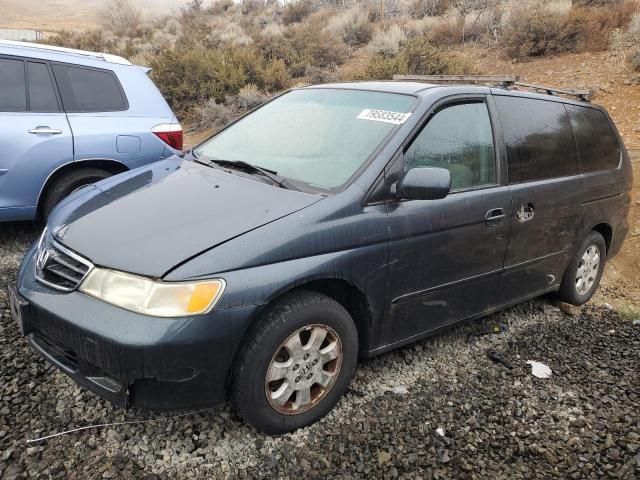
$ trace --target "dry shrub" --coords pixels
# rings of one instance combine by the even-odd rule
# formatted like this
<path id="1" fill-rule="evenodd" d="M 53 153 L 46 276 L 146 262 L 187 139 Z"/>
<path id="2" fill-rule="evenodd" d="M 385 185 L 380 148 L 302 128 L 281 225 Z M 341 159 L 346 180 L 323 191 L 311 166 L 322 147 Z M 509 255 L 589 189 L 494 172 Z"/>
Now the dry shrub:
<path id="1" fill-rule="evenodd" d="M 356 80 L 379 80 L 390 79 L 396 74 L 431 75 L 436 74 L 455 74 L 468 73 L 469 69 L 464 63 L 456 61 L 444 51 L 430 44 L 425 37 L 415 37 L 408 40 L 397 56 L 380 55 L 372 54 L 364 70 L 354 72 L 349 79 Z"/>
<path id="2" fill-rule="evenodd" d="M 253 109 L 268 100 L 269 96 L 258 89 L 260 88 L 253 84 L 248 84 L 240 89 L 236 98 L 235 99 L 235 103 L 238 108 L 245 110 Z"/>
<path id="3" fill-rule="evenodd" d="M 510 13 L 501 37 L 502 46 L 506 54 L 513 58 L 520 58 L 530 56 L 539 56 L 557 52 L 573 50 L 576 44 L 577 32 L 566 29 L 566 16 L 561 14 L 553 14 L 545 10 L 543 5 L 539 3 L 538 7 L 533 6 L 517 7 Z"/>
<path id="4" fill-rule="evenodd" d="M 369 49 L 373 54 L 385 56 L 392 56 L 397 55 L 401 47 L 405 42 L 407 38 L 406 33 L 403 28 L 396 24 L 392 24 L 387 30 L 377 30 L 374 34 L 368 46 Z"/>
<path id="5" fill-rule="evenodd" d="M 142 14 L 133 4 L 130 0 L 109 0 L 102 9 L 100 16 L 101 21 L 105 28 L 112 31 L 118 35 L 128 35 L 135 31 L 142 21 Z"/>
<path id="6" fill-rule="evenodd" d="M 289 80 L 289 76 L 287 72 L 286 65 L 282 59 L 276 59 L 275 61 L 269 62 L 263 70 L 261 77 L 262 77 L 262 82 L 266 89 L 272 91 L 282 90 L 282 89 L 286 88 Z"/>
<path id="7" fill-rule="evenodd" d="M 355 46 L 365 44 L 372 38 L 372 26 L 369 21 L 367 12 L 360 6 L 355 6 L 350 9 L 333 16 L 325 29 L 330 35 L 342 39 L 347 45 Z"/>
<path id="8" fill-rule="evenodd" d="M 416 36 L 420 36 L 425 34 L 438 25 L 442 20 L 440 17 L 432 16 L 427 16 L 417 19 L 413 19 L 406 22 L 404 26 L 408 36 L 411 37 Z"/>
<path id="9" fill-rule="evenodd" d="M 314 84 L 331 83 L 336 82 L 340 79 L 339 72 L 334 68 L 322 68 L 312 65 L 308 65 L 305 70 L 305 76 L 309 84 Z"/>
<path id="10" fill-rule="evenodd" d="M 98 52 L 119 53 L 116 48 L 117 40 L 114 36 L 109 37 L 107 33 L 97 30 L 82 32 L 74 32 L 66 30 L 61 30 L 53 36 L 47 38 L 47 43 L 58 46 Z"/>
<path id="11" fill-rule="evenodd" d="M 427 32 L 427 37 L 430 43 L 437 45 L 449 45 L 462 43 L 465 39 L 465 17 L 460 15 L 458 16 L 444 19 Z"/>
<path id="12" fill-rule="evenodd" d="M 219 130 L 227 125 L 240 116 L 242 112 L 231 107 L 223 103 L 219 103 L 214 99 L 210 99 L 202 106 L 196 108 L 191 117 L 191 128 L 195 130 L 203 130 L 208 129 Z"/>
<path id="13" fill-rule="evenodd" d="M 613 32 L 628 25 L 637 9 L 636 5 L 631 2 L 611 2 L 609 6 L 596 8 L 575 7 L 568 13 L 566 24 L 566 29 L 570 31 L 574 31 L 576 35 L 576 40 L 575 51 L 592 51 L 605 50 L 609 47 L 611 38 Z"/>
<path id="14" fill-rule="evenodd" d="M 282 14 L 282 20 L 285 25 L 288 25 L 294 23 L 299 23 L 311 14 L 314 10 L 314 6 L 311 0 L 295 0 L 285 5 Z"/>
<path id="15" fill-rule="evenodd" d="M 633 2 L 618 0 L 607 3 L 607 7 L 593 7 L 573 6 L 566 14 L 558 6 L 550 8 L 541 2 L 537 7 L 518 7 L 509 15 L 501 38 L 505 52 L 513 58 L 542 55 L 566 51 L 596 51 L 608 48 L 612 31 L 627 26 L 638 7 Z"/>
<path id="16" fill-rule="evenodd" d="M 233 0 L 214 0 L 208 9 L 208 13 L 215 15 L 221 15 L 233 8 L 235 4 L 234 4 Z"/>
<path id="17" fill-rule="evenodd" d="M 422 18 L 426 16 L 435 16 L 442 15 L 454 4 L 454 0 L 412 0 L 408 6 L 408 15 L 412 18 Z"/>
<path id="18" fill-rule="evenodd" d="M 206 37 L 207 43 L 211 46 L 217 46 L 221 44 L 232 44 L 240 46 L 245 46 L 253 43 L 253 39 L 248 35 L 241 26 L 237 23 L 225 21 L 224 19 L 218 19 L 212 23 L 211 33 Z"/>

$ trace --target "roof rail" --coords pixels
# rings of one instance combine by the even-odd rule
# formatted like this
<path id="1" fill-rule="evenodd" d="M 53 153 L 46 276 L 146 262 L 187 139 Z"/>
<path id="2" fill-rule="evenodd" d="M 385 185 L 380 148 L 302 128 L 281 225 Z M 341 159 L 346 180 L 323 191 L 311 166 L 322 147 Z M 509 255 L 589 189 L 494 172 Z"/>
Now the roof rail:
<path id="1" fill-rule="evenodd" d="M 397 80 L 440 82 L 475 83 L 480 84 L 491 84 L 508 89 L 515 86 L 515 90 L 527 89 L 544 92 L 550 95 L 566 95 L 576 97 L 585 102 L 590 102 L 593 91 L 586 89 L 562 89 L 520 82 L 518 76 L 498 75 L 394 75 L 392 79 Z"/>
<path id="2" fill-rule="evenodd" d="M 79 55 L 89 57 L 111 63 L 125 65 L 133 65 L 130 61 L 122 57 L 110 54 L 86 51 L 49 45 L 25 42 L 6 40 L 0 40 L 0 46 L 4 46 L 42 50 L 68 54 Z"/>

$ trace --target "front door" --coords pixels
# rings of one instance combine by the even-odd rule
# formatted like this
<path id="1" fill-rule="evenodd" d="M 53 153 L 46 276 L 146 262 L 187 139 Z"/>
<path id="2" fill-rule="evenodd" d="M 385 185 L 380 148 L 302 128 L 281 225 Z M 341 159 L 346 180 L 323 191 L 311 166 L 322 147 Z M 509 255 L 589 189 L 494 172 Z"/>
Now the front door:
<path id="1" fill-rule="evenodd" d="M 499 286 L 509 231 L 508 219 L 511 214 L 511 196 L 508 186 L 501 184 L 499 167 L 489 106 L 485 97 L 460 100 L 437 108 L 421 131 L 404 151 L 389 175 L 398 178 L 409 169 L 416 167 L 440 167 L 450 169 L 452 180 L 452 192 L 443 200 L 390 200 L 388 209 L 390 234 L 388 285 L 390 308 L 387 325 L 381 341 L 383 345 L 409 339 L 489 309 Z"/>
<path id="2" fill-rule="evenodd" d="M 2 124 L 0 131 L 0 220 L 29 218 L 35 211 L 39 194 L 47 178 L 56 167 L 73 160 L 73 143 L 72 134 L 66 116 L 61 107 L 48 64 L 37 60 L 29 61 L 13 57 L 0 57 L 0 117 Z"/>

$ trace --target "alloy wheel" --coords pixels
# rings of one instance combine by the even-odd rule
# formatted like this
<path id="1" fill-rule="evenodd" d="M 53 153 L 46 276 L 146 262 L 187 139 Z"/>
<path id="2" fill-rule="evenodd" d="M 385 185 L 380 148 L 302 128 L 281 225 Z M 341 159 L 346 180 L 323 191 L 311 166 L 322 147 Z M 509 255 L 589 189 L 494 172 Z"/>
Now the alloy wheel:
<path id="1" fill-rule="evenodd" d="M 313 324 L 299 329 L 287 338 L 279 347 L 272 358 L 266 373 L 265 384 L 265 392 L 270 406 L 279 413 L 290 415 L 300 414 L 312 408 L 320 402 L 332 388 L 339 375 L 342 364 L 342 345 L 339 337 L 331 327 L 321 324 Z"/>
<path id="2" fill-rule="evenodd" d="M 600 248 L 596 245 L 590 245 L 583 254 L 576 274 L 575 283 L 576 292 L 580 295 L 586 294 L 592 287 L 596 280 L 599 271 L 600 263 Z"/>

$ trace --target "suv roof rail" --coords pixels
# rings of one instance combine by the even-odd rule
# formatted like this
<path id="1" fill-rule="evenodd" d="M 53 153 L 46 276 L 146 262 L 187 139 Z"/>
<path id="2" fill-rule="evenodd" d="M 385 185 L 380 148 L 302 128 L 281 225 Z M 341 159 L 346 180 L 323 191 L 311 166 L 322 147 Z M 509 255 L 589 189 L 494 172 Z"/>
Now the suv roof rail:
<path id="1" fill-rule="evenodd" d="M 125 65 L 133 65 L 130 61 L 122 57 L 106 53 L 101 53 L 55 46 L 25 42 L 6 40 L 0 40 L 0 46 L 5 46 L 23 48 L 35 49 L 82 56 L 89 57 L 111 63 Z"/>
<path id="2" fill-rule="evenodd" d="M 529 89 L 546 93 L 549 95 L 566 95 L 576 97 L 585 102 L 590 102 L 593 91 L 586 89 L 562 89 L 534 84 L 520 82 L 518 76 L 500 75 L 393 75 L 394 80 L 416 81 L 439 82 L 473 83 L 480 84 L 490 84 L 507 89 L 511 87 L 517 87 L 513 90 Z"/>

